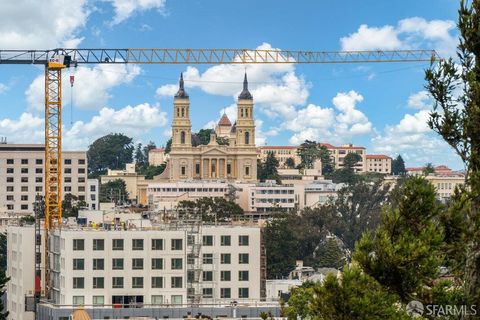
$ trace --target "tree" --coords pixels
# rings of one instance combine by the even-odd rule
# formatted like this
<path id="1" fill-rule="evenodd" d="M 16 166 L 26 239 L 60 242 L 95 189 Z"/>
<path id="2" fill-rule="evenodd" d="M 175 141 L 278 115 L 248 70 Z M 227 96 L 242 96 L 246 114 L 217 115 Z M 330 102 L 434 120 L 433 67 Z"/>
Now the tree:
<path id="1" fill-rule="evenodd" d="M 94 141 L 89 147 L 87 152 L 89 172 L 89 177 L 95 178 L 106 173 L 108 168 L 113 169 L 119 169 L 124 168 L 126 163 L 132 163 L 132 156 L 134 148 L 132 143 L 132 139 L 120 133 L 116 133 L 114 134 L 109 134 Z"/>
<path id="2" fill-rule="evenodd" d="M 443 138 L 455 151 L 460 157 L 467 168 L 466 182 L 468 187 L 465 191 L 469 198 L 471 204 L 466 216 L 470 236 L 467 241 L 467 254 L 464 280 L 466 291 L 476 304 L 480 306 L 480 196 L 480 134 L 480 0 L 472 0 L 470 6 L 465 1 L 461 1 L 459 12 L 458 26 L 460 33 L 460 39 L 457 52 L 460 66 L 451 58 L 434 64 L 425 72 L 426 88 L 432 97 L 434 102 L 433 110 L 430 115 L 429 126 Z"/>
<path id="3" fill-rule="evenodd" d="M 194 201 L 188 200 L 179 201 L 177 208 L 181 216 L 201 214 L 203 222 L 226 222 L 230 221 L 235 217 L 243 216 L 244 212 L 240 206 L 233 201 L 218 197 L 204 197 Z"/>
<path id="4" fill-rule="evenodd" d="M 313 168 L 313 163 L 314 165 L 315 160 L 319 158 L 320 154 L 317 142 L 308 140 L 305 140 L 305 142 L 301 144 L 297 151 L 297 152 L 300 157 L 301 161 L 300 166 L 301 164 L 301 167 L 309 169 Z"/>
<path id="5" fill-rule="evenodd" d="M 353 184 L 357 182 L 359 178 L 355 173 L 355 167 L 358 162 L 362 160 L 362 158 L 359 154 L 355 153 L 348 153 L 344 158 L 343 163 L 343 167 L 334 171 L 330 176 L 333 182 L 338 183 L 342 183 Z"/>
<path id="6" fill-rule="evenodd" d="M 64 196 L 64 200 L 62 202 L 62 216 L 65 217 L 78 217 L 78 213 L 79 209 L 84 208 L 88 205 L 87 204 L 86 202 L 82 200 L 83 201 L 78 200 L 78 197 L 70 193 L 66 193 Z"/>
<path id="7" fill-rule="evenodd" d="M 352 171 L 354 171 L 354 168 L 358 162 L 362 161 L 362 157 L 359 154 L 355 153 L 349 153 L 344 157 L 343 166 L 345 168 L 347 168 L 351 170 Z"/>
<path id="8" fill-rule="evenodd" d="M 285 164 L 286 167 L 291 169 L 295 168 L 295 160 L 291 157 L 290 157 L 286 159 Z"/>
<path id="9" fill-rule="evenodd" d="M 124 180 L 120 179 L 116 179 L 107 182 L 100 185 L 100 194 L 99 196 L 100 202 L 113 202 L 119 204 L 124 203 L 128 201 L 128 193 L 126 189 L 126 184 Z"/>
<path id="10" fill-rule="evenodd" d="M 144 166 L 140 168 L 139 167 L 138 173 L 145 176 L 146 179 L 153 179 L 154 176 L 160 175 L 164 171 L 166 167 L 166 163 L 162 163 L 162 164 L 158 166 L 154 166 L 148 165 L 150 166 Z"/>
<path id="11" fill-rule="evenodd" d="M 137 168 L 139 166 L 141 166 L 147 164 L 148 155 L 146 156 L 145 157 L 144 149 L 141 143 L 138 143 L 135 149 L 135 156 L 134 156 Z"/>
<path id="12" fill-rule="evenodd" d="M 427 176 L 432 173 L 435 173 L 435 169 L 432 163 L 427 163 L 423 169 L 423 175 Z"/>
<path id="13" fill-rule="evenodd" d="M 326 176 L 328 177 L 335 169 L 335 167 L 329 151 L 325 146 L 321 145 L 318 150 L 319 154 L 319 156 L 318 156 L 321 161 L 322 169 L 322 175 Z"/>
<path id="14" fill-rule="evenodd" d="M 404 161 L 400 154 L 396 157 L 397 158 L 392 160 L 392 174 L 395 175 L 404 175 L 407 173 L 406 170 Z"/>
<path id="15" fill-rule="evenodd" d="M 317 266 L 322 267 L 326 267 L 340 269 L 343 267 L 347 259 L 347 257 L 343 249 L 341 242 L 337 240 L 336 236 L 329 236 L 322 242 L 316 250 L 316 254 L 318 257 L 318 261 Z"/>
<path id="16" fill-rule="evenodd" d="M 149 141 L 149 143 L 143 147 L 143 155 L 146 162 L 147 163 L 150 165 L 148 161 L 149 161 L 149 153 L 151 150 L 156 148 L 156 144 L 152 141 Z"/>
<path id="17" fill-rule="evenodd" d="M 166 143 L 164 153 L 165 151 L 165 155 L 166 154 L 170 153 L 171 149 L 172 142 L 172 138 L 169 138 Z"/>
<path id="18" fill-rule="evenodd" d="M 277 169 L 279 165 L 279 161 L 278 160 L 275 156 L 273 152 L 268 152 L 267 157 L 264 162 L 258 161 L 257 164 L 257 179 L 261 181 L 270 180 L 276 180 L 279 184 L 280 180 Z"/>

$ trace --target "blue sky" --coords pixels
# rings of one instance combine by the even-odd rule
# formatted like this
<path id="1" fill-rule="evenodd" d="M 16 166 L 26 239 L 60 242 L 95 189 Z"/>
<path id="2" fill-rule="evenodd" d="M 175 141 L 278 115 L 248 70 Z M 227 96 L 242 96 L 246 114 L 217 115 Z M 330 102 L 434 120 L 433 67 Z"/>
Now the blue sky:
<path id="1" fill-rule="evenodd" d="M 186 87 L 190 96 L 193 131 L 212 126 L 224 110 L 233 118 L 235 113 L 235 98 L 240 91 L 245 67 L 249 76 L 251 91 L 256 102 L 257 144 L 281 145 L 298 144 L 306 138 L 334 144 L 352 143 L 365 146 L 368 152 L 404 156 L 409 167 L 431 162 L 462 170 L 462 164 L 445 143 L 427 128 L 426 123 L 431 103 L 424 89 L 423 71 L 429 63 L 387 63 L 383 64 L 325 65 L 258 65 L 254 66 L 120 65 L 84 66 L 64 72 L 64 149 L 84 149 L 97 138 L 110 132 L 124 132 L 138 142 L 154 141 L 160 147 L 170 136 L 172 100 L 180 72 L 184 72 Z M 97 48 L 271 48 L 300 50 L 411 49 L 436 49 L 444 57 L 454 54 L 457 33 L 455 25 L 458 4 L 455 0 L 390 1 L 375 0 L 353 1 L 312 1 L 138 0 L 48 0 L 35 2 L 20 0 L 10 4 L 3 4 L 0 13 L 0 49 L 24 49 L 64 47 Z M 38 67 L 1 65 L 0 70 L 0 136 L 7 136 L 10 142 L 31 143 L 43 141 L 43 69 Z M 67 83 L 70 73 L 75 74 L 75 85 L 71 89 Z"/>

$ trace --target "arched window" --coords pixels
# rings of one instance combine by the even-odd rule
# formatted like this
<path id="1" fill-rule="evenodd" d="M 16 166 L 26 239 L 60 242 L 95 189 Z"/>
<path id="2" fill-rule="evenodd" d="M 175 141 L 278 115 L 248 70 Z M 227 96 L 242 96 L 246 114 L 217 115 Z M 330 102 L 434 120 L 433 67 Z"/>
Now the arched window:
<path id="1" fill-rule="evenodd" d="M 245 144 L 247 145 L 249 144 L 250 136 L 249 132 L 247 132 L 249 131 L 245 132 Z"/>
<path id="2" fill-rule="evenodd" d="M 180 142 L 181 144 L 185 144 L 185 132 L 183 131 L 181 131 L 180 138 L 181 141 Z"/>
<path id="3" fill-rule="evenodd" d="M 183 107 L 181 110 L 181 116 L 184 117 L 185 115 L 185 111 Z"/>

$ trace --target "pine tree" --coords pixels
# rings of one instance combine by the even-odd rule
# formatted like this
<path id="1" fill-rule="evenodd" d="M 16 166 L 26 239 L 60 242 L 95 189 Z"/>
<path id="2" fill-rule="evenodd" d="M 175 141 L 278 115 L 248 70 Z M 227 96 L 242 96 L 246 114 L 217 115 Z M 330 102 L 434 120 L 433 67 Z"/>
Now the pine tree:
<path id="1" fill-rule="evenodd" d="M 406 173 L 405 163 L 401 155 L 399 155 L 396 157 L 397 158 L 392 160 L 392 174 L 395 175 L 405 175 Z"/>

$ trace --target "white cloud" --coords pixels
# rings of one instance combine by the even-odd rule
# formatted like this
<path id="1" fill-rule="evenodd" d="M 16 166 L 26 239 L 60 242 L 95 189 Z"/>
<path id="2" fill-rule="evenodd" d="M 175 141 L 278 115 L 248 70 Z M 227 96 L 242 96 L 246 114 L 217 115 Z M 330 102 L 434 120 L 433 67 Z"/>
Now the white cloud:
<path id="1" fill-rule="evenodd" d="M 178 90 L 178 85 L 168 84 L 157 88 L 156 92 L 156 96 L 160 98 L 163 97 L 173 97 L 176 93 Z"/>
<path id="2" fill-rule="evenodd" d="M 431 107 L 431 98 L 428 92 L 424 90 L 423 90 L 409 96 L 408 101 L 408 106 L 415 109 L 430 109 Z"/>
<path id="3" fill-rule="evenodd" d="M 455 52 L 455 48 L 457 44 L 457 38 L 452 33 L 455 29 L 455 23 L 450 20 L 429 20 L 419 17 L 411 17 L 399 21 L 397 26 L 386 25 L 381 27 L 371 27 L 365 24 L 360 25 L 359 30 L 340 39 L 342 50 L 385 50 L 408 49 L 435 49 L 443 56 L 453 56 Z"/>
<path id="4" fill-rule="evenodd" d="M 154 128 L 165 126 L 167 123 L 166 113 L 160 110 L 158 105 L 151 105 L 146 103 L 135 106 L 127 106 L 121 109 L 116 110 L 109 108 L 103 108 L 89 122 L 78 121 L 74 123 L 70 129 L 63 128 L 63 149 L 68 150 L 86 150 L 89 144 L 99 137 L 112 132 L 121 132 L 138 140 L 139 136 Z M 5 136 L 10 143 L 44 143 L 44 118 L 39 117 L 29 113 L 23 113 L 19 119 L 4 119 L 0 120 L 0 136 Z"/>
<path id="5" fill-rule="evenodd" d="M 112 22 L 111 21 L 112 25 L 118 24 L 122 22 L 130 17 L 135 13 L 154 9 L 163 14 L 165 9 L 166 0 L 105 0 L 111 3 L 114 9 L 115 15 Z"/>
<path id="6" fill-rule="evenodd" d="M 5 49 L 45 49 L 59 47 L 76 46 L 84 39 L 79 35 L 79 31 L 85 26 L 89 13 L 88 0 L 44 0 L 40 1 L 22 0 L 16 1 L 2 1 L 0 13 L 0 48 Z"/>
<path id="7" fill-rule="evenodd" d="M 98 65 L 92 68 L 84 67 L 78 67 L 74 74 L 75 80 L 73 90 L 70 89 L 69 75 L 68 71 L 65 71 L 62 78 L 63 104 L 67 106 L 70 102 L 71 94 L 73 91 L 73 103 L 75 108 L 100 108 L 105 106 L 111 97 L 111 89 L 119 85 L 131 83 L 135 77 L 141 73 L 141 67 L 134 65 L 120 65 Z M 31 110 L 42 111 L 44 108 L 44 74 L 37 76 L 25 92 L 30 111 Z"/>
<path id="8" fill-rule="evenodd" d="M 5 93 L 9 88 L 8 86 L 2 83 L 0 83 L 0 94 Z"/>

